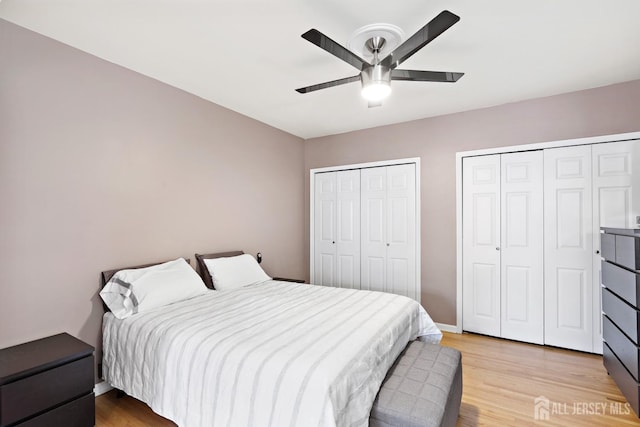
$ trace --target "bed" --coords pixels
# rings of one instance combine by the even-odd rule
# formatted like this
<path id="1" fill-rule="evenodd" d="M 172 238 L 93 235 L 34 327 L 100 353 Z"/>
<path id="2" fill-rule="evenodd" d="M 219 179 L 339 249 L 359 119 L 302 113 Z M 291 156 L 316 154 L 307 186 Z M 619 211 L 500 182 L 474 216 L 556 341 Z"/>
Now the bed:
<path id="1" fill-rule="evenodd" d="M 113 386 L 146 403 L 157 413 L 183 426 L 368 426 L 371 406 L 388 369 L 410 340 L 440 341 L 441 333 L 421 306 L 409 298 L 384 293 L 325 287 L 270 280 L 264 280 L 231 289 L 221 285 L 214 290 L 206 288 L 199 294 L 176 302 L 151 308 L 120 319 L 111 311 L 105 312 L 103 326 L 103 378 Z M 112 271 L 102 275 L 106 283 L 112 283 Z M 218 254 L 210 254 L 196 258 L 216 259 Z M 212 270 L 203 263 L 203 276 Z M 235 258 L 224 252 L 223 260 Z"/>

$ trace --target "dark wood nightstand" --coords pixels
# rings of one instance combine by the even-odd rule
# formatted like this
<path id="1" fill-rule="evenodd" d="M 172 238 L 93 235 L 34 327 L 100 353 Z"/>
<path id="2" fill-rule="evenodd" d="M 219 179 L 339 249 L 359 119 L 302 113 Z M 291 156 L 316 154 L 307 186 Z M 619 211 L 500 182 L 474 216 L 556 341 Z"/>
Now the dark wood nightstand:
<path id="1" fill-rule="evenodd" d="M 89 427 L 95 425 L 94 368 L 93 347 L 65 333 L 56 335 L 0 350 L 0 427 L 18 426 L 23 427 L 57 426 L 74 427 Z"/>
<path id="2" fill-rule="evenodd" d="M 274 277 L 273 280 L 280 281 L 292 282 L 297 283 L 305 283 L 305 280 L 299 279 L 295 279 L 279 277 Z"/>

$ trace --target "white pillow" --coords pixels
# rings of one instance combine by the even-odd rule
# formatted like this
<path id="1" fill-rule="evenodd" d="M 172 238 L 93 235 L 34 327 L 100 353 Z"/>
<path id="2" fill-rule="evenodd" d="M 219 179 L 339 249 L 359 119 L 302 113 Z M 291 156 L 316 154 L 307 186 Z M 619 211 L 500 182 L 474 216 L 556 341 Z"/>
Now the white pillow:
<path id="1" fill-rule="evenodd" d="M 215 290 L 222 290 L 233 289 L 247 285 L 259 283 L 271 279 L 263 270 L 252 256 L 248 254 L 237 255 L 239 256 L 204 259 L 204 262 L 212 279 Z"/>
<path id="2" fill-rule="evenodd" d="M 100 296 L 111 311 L 117 318 L 123 319 L 137 313 L 142 312 L 203 294 L 208 291 L 204 283 L 194 270 L 182 257 L 176 260 L 144 268 L 120 270 L 113 276 L 100 292 Z"/>

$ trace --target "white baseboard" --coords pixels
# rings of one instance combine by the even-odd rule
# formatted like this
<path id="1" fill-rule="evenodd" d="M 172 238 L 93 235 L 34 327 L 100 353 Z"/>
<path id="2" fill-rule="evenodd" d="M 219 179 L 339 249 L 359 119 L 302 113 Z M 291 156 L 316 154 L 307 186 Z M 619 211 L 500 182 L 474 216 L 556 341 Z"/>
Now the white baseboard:
<path id="1" fill-rule="evenodd" d="M 451 325 L 439 323 L 436 323 L 436 325 L 440 330 L 444 332 L 457 333 L 461 333 L 462 331 L 455 325 Z"/>
<path id="2" fill-rule="evenodd" d="M 99 382 L 101 383 L 95 384 L 94 389 L 94 393 L 96 397 L 109 391 L 113 389 L 111 385 L 104 381 Z"/>

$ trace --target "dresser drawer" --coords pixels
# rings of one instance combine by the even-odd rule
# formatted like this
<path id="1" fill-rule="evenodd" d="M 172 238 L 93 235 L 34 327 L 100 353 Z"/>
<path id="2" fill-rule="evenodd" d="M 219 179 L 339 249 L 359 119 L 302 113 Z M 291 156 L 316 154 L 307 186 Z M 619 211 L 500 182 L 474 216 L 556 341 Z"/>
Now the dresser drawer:
<path id="1" fill-rule="evenodd" d="M 604 233 L 601 236 L 601 256 L 606 260 L 610 261 L 615 262 L 615 249 L 616 241 L 615 243 L 616 236 L 612 234 Z"/>
<path id="2" fill-rule="evenodd" d="M 638 344 L 638 326 L 640 319 L 639 312 L 633 307 L 612 293 L 606 288 L 602 288 L 602 311 L 628 336 L 633 340 L 635 344 Z"/>
<path id="3" fill-rule="evenodd" d="M 639 347 L 629 339 L 607 316 L 603 316 L 603 338 L 613 352 L 617 355 L 619 359 L 637 381 L 639 377 L 638 374 L 640 370 L 638 365 L 639 359 Z"/>
<path id="4" fill-rule="evenodd" d="M 615 261 L 616 263 L 633 270 L 640 270 L 640 238 L 637 238 L 629 236 L 616 235 L 616 254 Z"/>
<path id="5" fill-rule="evenodd" d="M 636 306 L 640 306 L 639 296 L 640 294 L 640 274 L 638 274 L 608 262 L 602 262 L 602 284 L 632 305 Z"/>
<path id="6" fill-rule="evenodd" d="M 606 343 L 603 344 L 603 357 L 604 365 L 610 375 L 614 380 L 636 414 L 640 414 L 639 389 L 639 384 L 626 369 Z"/>
<path id="7" fill-rule="evenodd" d="M 0 427 L 19 421 L 32 415 L 47 410 L 60 404 L 90 393 L 93 389 L 94 369 L 93 354 L 80 359 L 4 385 L 0 386 Z"/>
<path id="8" fill-rule="evenodd" d="M 80 398 L 63 405 L 41 415 L 24 422 L 17 424 L 16 427 L 49 427 L 53 426 L 76 427 L 93 427 L 95 424 L 95 397 L 93 392 Z"/>

